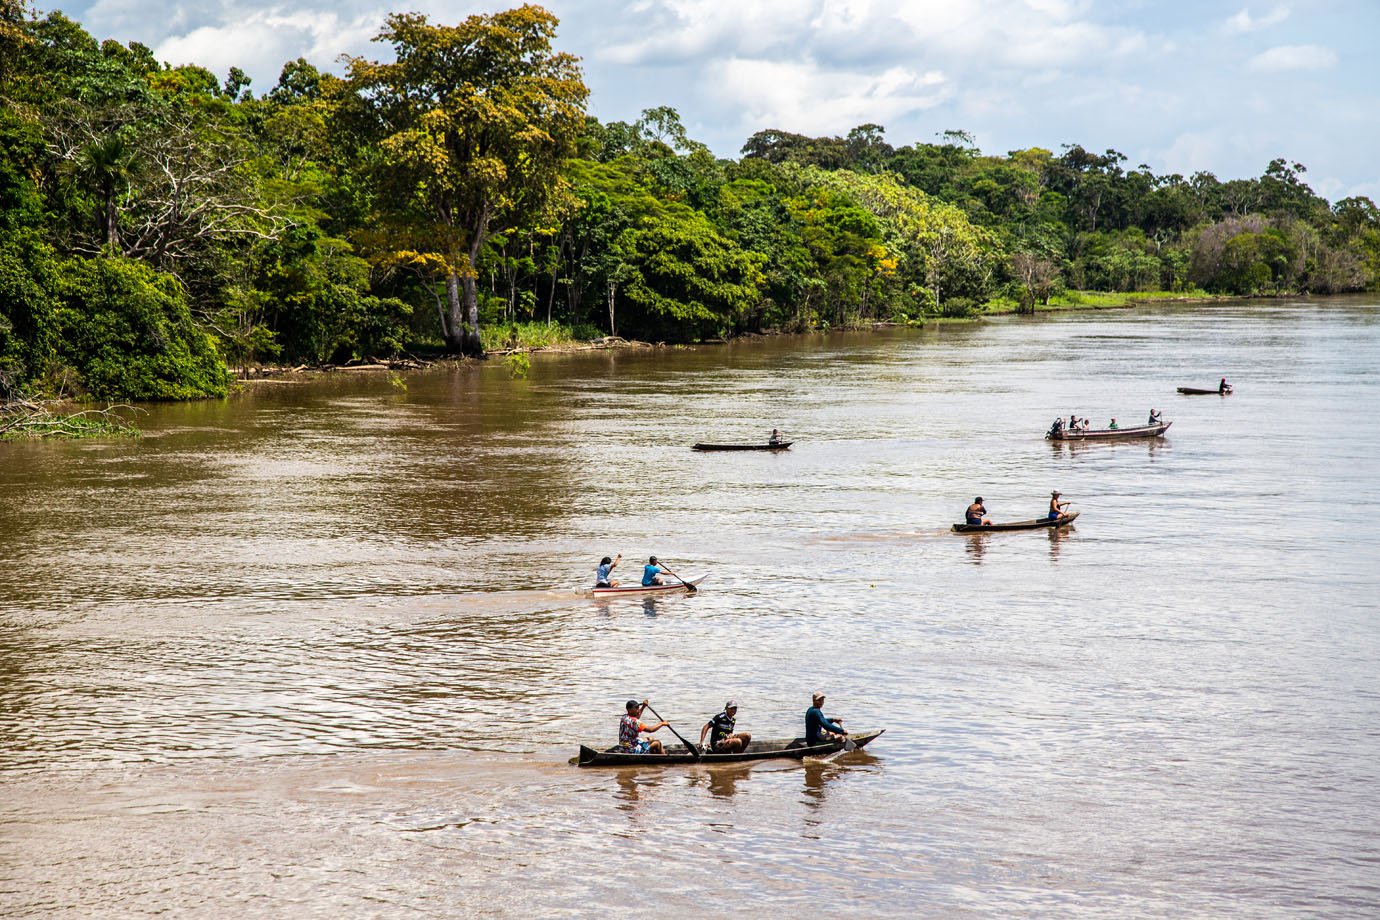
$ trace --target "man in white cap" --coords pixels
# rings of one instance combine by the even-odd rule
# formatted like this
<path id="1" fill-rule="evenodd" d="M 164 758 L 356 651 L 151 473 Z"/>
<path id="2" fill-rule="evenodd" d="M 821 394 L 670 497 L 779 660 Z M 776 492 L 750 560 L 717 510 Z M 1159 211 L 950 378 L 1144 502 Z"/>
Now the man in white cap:
<path id="1" fill-rule="evenodd" d="M 843 720 L 837 718 L 831 721 L 822 711 L 826 695 L 821 692 L 817 692 L 812 695 L 812 706 L 806 711 L 806 743 L 810 746 L 831 742 L 846 740 L 848 732 L 843 728 Z"/>
<path id="2" fill-rule="evenodd" d="M 1072 503 L 1058 501 L 1062 493 L 1055 489 L 1051 494 L 1048 517 L 1047 520 L 1058 520 L 1063 514 L 1063 509 Z"/>
<path id="3" fill-rule="evenodd" d="M 750 733 L 735 733 L 737 705 L 736 701 L 730 700 L 726 703 L 723 711 L 710 719 L 702 728 L 700 738 L 701 748 L 711 753 L 740 753 L 746 748 L 751 739 Z M 706 734 L 709 734 L 709 747 L 705 747 Z"/>

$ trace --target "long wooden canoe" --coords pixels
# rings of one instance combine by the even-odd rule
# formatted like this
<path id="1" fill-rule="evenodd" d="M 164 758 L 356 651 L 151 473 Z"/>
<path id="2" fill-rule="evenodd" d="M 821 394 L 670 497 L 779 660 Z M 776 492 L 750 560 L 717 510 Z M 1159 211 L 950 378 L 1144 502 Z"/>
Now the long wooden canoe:
<path id="1" fill-rule="evenodd" d="M 1226 389 L 1215 388 L 1207 389 L 1203 388 L 1185 387 L 1178 387 L 1176 392 L 1186 395 L 1228 395 L 1232 393 L 1232 387 L 1228 386 Z"/>
<path id="2" fill-rule="evenodd" d="M 655 594 L 682 592 L 689 591 L 687 584 L 691 586 L 697 586 L 708 576 L 701 576 L 683 583 L 679 581 L 660 585 L 643 586 L 640 582 L 620 585 L 616 587 L 596 587 L 591 589 L 592 594 L 597 597 Z"/>
<path id="3" fill-rule="evenodd" d="M 635 754 L 623 753 L 616 747 L 600 750 L 581 744 L 578 757 L 570 761 L 582 767 L 603 766 L 623 767 L 632 766 L 689 764 L 696 763 L 714 764 L 774 759 L 797 759 L 826 756 L 843 750 L 844 742 L 832 742 L 808 746 L 804 737 L 794 739 L 751 741 L 745 751 L 738 753 L 702 753 L 698 760 L 678 742 L 672 740 L 665 754 Z M 883 733 L 885 729 L 850 735 L 850 740 L 860 749 Z"/>
<path id="4" fill-rule="evenodd" d="M 989 525 L 953 524 L 952 531 L 958 533 L 974 533 L 1061 528 L 1069 525 L 1078 517 L 1081 512 L 1068 512 L 1057 519 L 1040 518 L 1032 520 L 1006 523 L 996 523 Z"/>
<path id="5" fill-rule="evenodd" d="M 1162 436 L 1172 424 L 1172 421 L 1156 425 L 1144 425 L 1113 429 L 1077 430 L 1061 429 L 1056 432 L 1047 432 L 1046 439 L 1061 441 L 1105 440 L 1122 439 L 1149 438 Z"/>
<path id="6" fill-rule="evenodd" d="M 699 443 L 693 444 L 692 449 L 698 451 L 780 451 L 789 449 L 793 442 L 783 441 L 775 444 L 768 443 L 762 444 L 731 444 Z"/>

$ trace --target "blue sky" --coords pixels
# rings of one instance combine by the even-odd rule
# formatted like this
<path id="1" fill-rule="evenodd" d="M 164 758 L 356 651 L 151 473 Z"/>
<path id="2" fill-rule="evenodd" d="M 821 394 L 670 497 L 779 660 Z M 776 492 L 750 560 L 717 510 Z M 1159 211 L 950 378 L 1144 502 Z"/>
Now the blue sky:
<path id="1" fill-rule="evenodd" d="M 1380 0 L 1216 1 L 1212 0 L 554 0 L 542 4 L 561 18 L 558 46 L 583 58 L 591 112 L 603 120 L 632 120 L 643 109 L 666 104 L 678 109 L 691 134 L 722 156 L 735 156 L 747 136 L 766 127 L 809 134 L 844 134 L 859 123 L 881 123 L 893 145 L 932 140 L 947 128 L 967 130 L 986 153 L 1077 143 L 1097 151 L 1114 148 L 1160 173 L 1210 171 L 1222 179 L 1258 176 L 1275 156 L 1306 165 L 1305 181 L 1330 200 L 1365 194 L 1380 203 L 1380 128 Z M 141 41 L 169 64 L 198 63 L 222 74 L 235 65 L 249 73 L 259 93 L 273 86 L 283 62 L 300 56 L 337 73 L 341 53 L 386 56 L 387 47 L 369 43 L 388 11 L 415 10 L 446 23 L 513 4 L 426 0 L 184 0 L 76 0 L 65 5 L 37 0 L 41 10 L 61 9 L 98 37 Z"/>

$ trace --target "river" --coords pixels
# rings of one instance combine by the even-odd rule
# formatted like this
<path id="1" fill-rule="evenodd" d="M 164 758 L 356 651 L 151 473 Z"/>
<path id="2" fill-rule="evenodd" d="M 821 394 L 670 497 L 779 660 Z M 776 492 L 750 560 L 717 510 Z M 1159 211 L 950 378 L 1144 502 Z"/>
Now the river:
<path id="1" fill-rule="evenodd" d="M 223 402 L 147 406 L 142 440 L 0 444 L 0 912 L 6 917 L 370 917 L 723 915 L 756 906 L 835 917 L 1354 917 L 1380 914 L 1380 306 L 1373 297 L 1073 313 L 933 328 L 538 357 L 524 380 L 497 364 L 407 374 L 401 387 L 372 374 L 263 385 Z M 868 749 L 808 763 L 586 771 L 567 765 L 579 742 L 613 743 L 624 699 L 645 696 L 686 735 L 735 697 L 740 727 L 761 738 L 795 736 L 814 689 L 852 729 L 887 729 Z M 652 552 L 681 575 L 709 575 L 696 596 L 598 601 L 580 595 L 601 555 L 622 552 L 626 580 Z M 1162 442 L 1059 445 L 1040 437 L 1056 413 L 1139 425 L 1153 407 L 1174 424 Z M 996 521 L 1036 517 L 1055 488 L 1082 514 L 1069 531 L 955 536 L 947 527 L 979 493 Z M 796 442 L 783 454 L 696 454 L 695 440 L 761 440 L 775 426 Z M 1179 397 L 1176 385 L 1212 386 L 1225 373 L 1234 395 Z"/>

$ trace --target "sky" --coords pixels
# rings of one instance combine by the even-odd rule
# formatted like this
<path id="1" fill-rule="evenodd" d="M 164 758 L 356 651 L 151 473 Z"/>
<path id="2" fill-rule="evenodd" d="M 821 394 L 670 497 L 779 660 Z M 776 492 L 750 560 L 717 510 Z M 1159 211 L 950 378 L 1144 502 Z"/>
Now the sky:
<path id="1" fill-rule="evenodd" d="M 945 130 L 967 130 L 988 155 L 1039 146 L 1056 152 L 1075 142 L 1096 153 L 1112 148 L 1159 174 L 1209 171 L 1222 180 L 1260 176 L 1273 158 L 1304 164 L 1304 180 L 1330 201 L 1359 194 L 1380 201 L 1380 0 L 889 0 L 544 0 L 561 21 L 556 45 L 582 59 L 591 113 L 603 121 L 635 119 L 642 110 L 667 104 L 678 111 L 690 134 L 722 157 L 736 157 L 749 135 L 770 128 L 811 135 L 844 135 L 857 124 L 880 123 L 892 145 L 938 141 Z M 283 63 L 303 56 L 320 68 L 341 74 L 341 54 L 387 58 L 389 46 L 372 42 L 388 12 L 417 11 L 447 25 L 519 2 L 454 0 L 106 0 L 36 1 L 41 11 L 60 9 L 99 39 L 142 42 L 167 64 L 195 63 L 222 75 L 235 65 L 250 75 L 259 94 L 275 85 Z"/>

